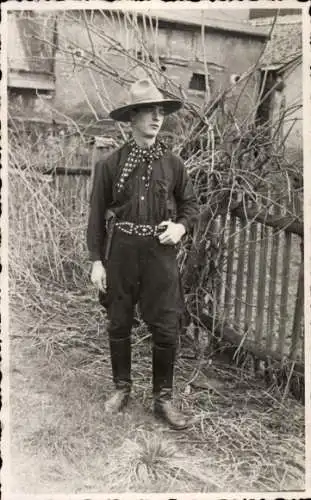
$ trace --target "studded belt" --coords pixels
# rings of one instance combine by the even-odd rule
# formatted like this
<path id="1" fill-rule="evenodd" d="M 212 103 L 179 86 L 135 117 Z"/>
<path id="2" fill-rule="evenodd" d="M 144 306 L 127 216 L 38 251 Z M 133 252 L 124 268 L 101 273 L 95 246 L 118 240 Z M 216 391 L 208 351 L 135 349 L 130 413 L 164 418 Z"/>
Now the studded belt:
<path id="1" fill-rule="evenodd" d="M 115 227 L 116 227 L 123 232 L 130 235 L 143 236 L 151 236 L 156 237 L 166 230 L 166 227 L 159 227 L 158 225 L 136 224 L 131 222 L 127 222 L 116 222 Z"/>

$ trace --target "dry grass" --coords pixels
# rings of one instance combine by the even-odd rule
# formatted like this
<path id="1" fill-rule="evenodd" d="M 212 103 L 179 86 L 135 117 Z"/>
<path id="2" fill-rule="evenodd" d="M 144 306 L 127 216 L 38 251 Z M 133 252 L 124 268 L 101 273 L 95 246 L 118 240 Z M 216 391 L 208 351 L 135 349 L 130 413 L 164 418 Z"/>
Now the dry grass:
<path id="1" fill-rule="evenodd" d="M 282 402 L 280 395 L 238 368 L 214 362 L 203 367 L 195 381 L 188 383 L 193 379 L 194 361 L 187 359 L 187 351 L 181 351 L 176 371 L 176 401 L 192 419 L 192 426 L 185 432 L 172 431 L 156 421 L 151 412 L 151 347 L 143 325 L 133 332 L 133 369 L 134 391 L 130 406 L 124 413 L 112 418 L 103 414 L 103 402 L 112 389 L 109 357 L 105 329 L 105 319 L 89 289 L 69 291 L 59 287 L 52 291 L 43 287 L 41 293 L 44 312 L 22 311 L 20 303 L 12 303 L 12 406 L 13 466 L 14 488 L 28 493 L 127 492 L 199 492 L 283 490 L 303 488 L 304 468 L 304 406 L 289 398 Z"/>

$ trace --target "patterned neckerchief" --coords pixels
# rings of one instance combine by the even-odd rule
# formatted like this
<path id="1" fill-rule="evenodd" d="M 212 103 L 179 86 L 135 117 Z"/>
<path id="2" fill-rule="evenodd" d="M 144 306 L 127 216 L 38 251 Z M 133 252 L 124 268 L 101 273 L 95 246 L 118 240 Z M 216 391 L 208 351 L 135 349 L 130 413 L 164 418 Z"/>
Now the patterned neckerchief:
<path id="1" fill-rule="evenodd" d="M 132 137 L 128 143 L 131 148 L 126 161 L 123 167 L 118 181 L 116 185 L 117 191 L 120 192 L 124 189 L 125 184 L 127 180 L 134 170 L 141 164 L 145 162 L 147 163 L 147 173 L 145 177 L 145 186 L 148 191 L 152 170 L 152 163 L 157 159 L 161 158 L 165 152 L 168 147 L 159 141 L 157 141 L 149 148 L 145 148 L 139 147 L 136 143 Z"/>

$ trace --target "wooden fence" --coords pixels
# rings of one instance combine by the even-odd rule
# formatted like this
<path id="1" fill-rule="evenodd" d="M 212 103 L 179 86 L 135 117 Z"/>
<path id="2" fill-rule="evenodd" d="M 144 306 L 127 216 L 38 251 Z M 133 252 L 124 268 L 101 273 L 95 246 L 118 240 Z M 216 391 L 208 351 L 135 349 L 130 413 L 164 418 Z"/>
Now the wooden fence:
<path id="1" fill-rule="evenodd" d="M 303 225 L 297 222 L 287 222 L 286 213 L 300 214 L 302 208 L 299 198 L 288 201 L 285 210 L 282 202 L 284 214 L 276 207 L 273 212 L 262 217 L 258 211 L 258 207 L 248 206 L 248 218 L 243 210 L 233 210 L 230 215 L 217 217 L 214 223 L 215 234 L 223 234 L 223 252 L 221 256 L 221 269 L 214 292 L 216 307 L 213 315 L 207 318 L 210 328 L 227 329 L 232 335 L 236 335 L 236 344 L 241 344 L 245 347 L 251 344 L 260 358 L 264 359 L 268 353 L 272 358 L 280 361 L 284 358 L 303 364 L 304 352 L 303 337 L 304 287 L 303 254 Z M 91 185 L 91 169 L 79 168 L 67 170 L 61 167 L 55 170 L 54 179 L 55 191 L 60 208 L 68 220 L 72 216 L 76 217 L 78 212 L 86 222 Z"/>
<path id="2" fill-rule="evenodd" d="M 265 222 L 248 220 L 243 213 L 232 212 L 227 218 L 219 217 L 215 225 L 216 232 L 224 234 L 224 249 L 220 274 L 215 292 L 216 298 L 216 312 L 217 322 L 220 329 L 226 328 L 234 344 L 249 348 L 259 359 L 266 360 L 268 355 L 272 359 L 280 361 L 284 358 L 303 363 L 304 352 L 303 347 L 304 278 L 303 235 L 301 224 L 291 225 L 281 230 L 274 226 L 277 217 L 271 218 L 271 225 L 268 217 Z M 209 318 L 210 327 L 215 319 Z"/>

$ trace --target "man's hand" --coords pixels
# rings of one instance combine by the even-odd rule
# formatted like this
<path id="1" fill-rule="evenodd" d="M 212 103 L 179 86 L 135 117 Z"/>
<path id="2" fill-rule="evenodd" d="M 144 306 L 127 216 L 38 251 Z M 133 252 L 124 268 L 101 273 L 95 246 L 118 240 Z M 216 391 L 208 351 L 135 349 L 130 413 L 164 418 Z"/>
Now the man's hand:
<path id="1" fill-rule="evenodd" d="M 171 221 L 164 221 L 159 224 L 159 227 L 167 226 L 167 227 L 166 231 L 161 234 L 160 233 L 159 239 L 160 243 L 166 245 L 174 245 L 179 242 L 183 235 L 185 234 L 186 230 L 183 224 L 177 223 L 175 223 Z"/>
<path id="2" fill-rule="evenodd" d="M 106 271 L 101 261 L 94 261 L 93 264 L 91 274 L 91 281 L 100 291 L 105 292 L 106 292 L 107 283 L 106 282 Z"/>

